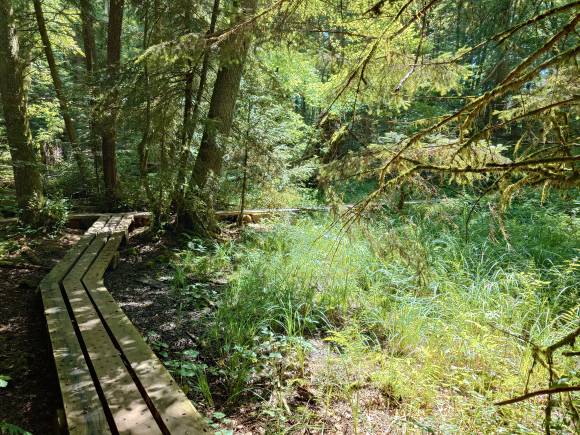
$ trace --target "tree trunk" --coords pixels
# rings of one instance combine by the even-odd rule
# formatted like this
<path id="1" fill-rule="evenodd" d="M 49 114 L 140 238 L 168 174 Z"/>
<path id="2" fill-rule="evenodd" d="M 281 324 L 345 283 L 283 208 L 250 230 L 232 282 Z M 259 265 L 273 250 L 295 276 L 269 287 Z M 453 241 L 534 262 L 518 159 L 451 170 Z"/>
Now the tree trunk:
<path id="1" fill-rule="evenodd" d="M 106 197 L 110 207 L 116 204 L 118 197 L 118 185 L 116 155 L 116 120 L 118 112 L 118 93 L 114 87 L 120 63 L 121 51 L 121 40 L 124 0 L 110 0 L 109 9 L 107 50 L 107 78 L 104 90 L 106 101 L 101 127 L 103 170 Z"/>
<path id="2" fill-rule="evenodd" d="M 240 205 L 240 211 L 237 220 L 237 225 L 240 226 L 243 224 L 246 199 L 247 186 L 248 176 L 248 167 L 249 147 L 251 128 L 252 127 L 251 120 L 252 111 L 253 105 L 251 101 L 248 104 L 247 112 L 248 111 L 246 120 L 247 130 L 244 139 L 245 144 L 244 144 L 243 167 L 243 175 L 241 192 Z"/>
<path id="3" fill-rule="evenodd" d="M 193 85 L 194 75 L 193 64 L 189 58 L 187 61 L 187 69 L 184 78 L 184 96 L 183 119 L 180 149 L 180 161 L 178 164 L 178 170 L 177 183 L 183 183 L 182 169 L 187 163 L 186 161 L 189 153 L 190 139 L 192 134 L 191 115 L 193 103 Z M 186 31 L 190 31 L 191 23 L 191 13 L 189 5 L 187 4 L 185 14 L 185 27 Z M 178 185 L 176 187 L 177 191 L 181 191 L 183 187 Z"/>
<path id="4" fill-rule="evenodd" d="M 251 39 L 249 33 L 242 31 L 238 31 L 228 38 L 222 47 L 220 54 L 220 64 L 213 90 L 208 115 L 199 150 L 193 169 L 192 180 L 200 188 L 204 188 L 210 175 L 218 176 L 220 174 L 224 152 L 223 145 L 218 144 L 218 134 L 225 138 L 229 135 L 232 123 L 239 88 L 245 61 L 249 48 Z M 233 26 L 248 19 L 255 11 L 257 4 L 257 0 L 241 0 L 241 10 L 232 21 Z"/>
<path id="5" fill-rule="evenodd" d="M 33 224 L 38 216 L 37 212 L 42 200 L 42 185 L 37 153 L 34 148 L 27 114 L 25 80 L 24 81 L 25 63 L 21 57 L 14 19 L 14 12 L 10 0 L 0 0 L 0 89 L 8 142 L 10 147 L 17 201 L 24 222 Z"/>
<path id="6" fill-rule="evenodd" d="M 85 53 L 85 60 L 86 70 L 92 75 L 96 67 L 97 59 L 96 42 L 94 32 L 94 11 L 90 0 L 80 0 L 80 9 L 82 32 L 84 55 Z"/>
<path id="7" fill-rule="evenodd" d="M 190 150 L 189 149 L 191 136 L 196 129 L 200 105 L 205 89 L 210 59 L 210 50 L 207 46 L 203 57 L 198 86 L 195 98 L 195 102 L 191 109 L 191 88 L 188 88 L 189 80 L 193 81 L 193 73 L 191 70 L 191 76 L 186 77 L 185 99 L 184 110 L 184 125 L 182 142 L 183 146 L 180 158 L 176 181 L 175 195 L 177 223 L 179 226 L 183 217 L 186 186 L 186 171 L 188 166 Z M 207 34 L 208 36 L 214 34 L 219 11 L 220 0 L 214 0 L 210 22 Z"/>
<path id="8" fill-rule="evenodd" d="M 151 97 L 148 62 L 147 57 L 143 63 L 143 72 L 144 88 L 146 103 L 142 137 L 138 145 L 137 149 L 139 160 L 139 168 L 141 181 L 145 191 L 147 199 L 152 206 L 155 200 L 153 196 L 148 178 L 147 170 L 148 154 L 148 149 L 151 133 Z M 149 47 L 150 18 L 149 1 L 145 1 L 143 41 L 143 52 Z"/>
<path id="9" fill-rule="evenodd" d="M 39 31 L 44 48 L 46 58 L 49 68 L 51 76 L 65 126 L 65 131 L 72 148 L 75 159 L 77 163 L 82 180 L 86 180 L 88 175 L 80 148 L 76 131 L 71 117 L 67 100 L 63 89 L 63 85 L 59 75 L 51 44 L 47 30 L 40 0 L 33 0 L 36 19 Z"/>
<path id="10" fill-rule="evenodd" d="M 248 149 L 249 147 L 247 141 L 244 148 L 243 167 L 243 176 L 241 193 L 240 206 L 240 211 L 237 220 L 237 225 L 240 226 L 242 225 L 244 216 L 246 195 L 247 185 L 247 177 L 248 155 Z"/>
<path id="11" fill-rule="evenodd" d="M 89 94 L 89 109 L 91 113 L 89 117 L 89 138 L 90 146 L 93 157 L 93 165 L 97 192 L 100 192 L 99 172 L 100 172 L 101 161 L 98 150 L 99 146 L 99 135 L 97 129 L 97 122 L 95 118 L 95 104 L 96 106 L 94 75 L 98 62 L 94 29 L 94 10 L 90 0 L 80 0 L 80 11 L 85 65 L 87 73 L 87 86 Z"/>

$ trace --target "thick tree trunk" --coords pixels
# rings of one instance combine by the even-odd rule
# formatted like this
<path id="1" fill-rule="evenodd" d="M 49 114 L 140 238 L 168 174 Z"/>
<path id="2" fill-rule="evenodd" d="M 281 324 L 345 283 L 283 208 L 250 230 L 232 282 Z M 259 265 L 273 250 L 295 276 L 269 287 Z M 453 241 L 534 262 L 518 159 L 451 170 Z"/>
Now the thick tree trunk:
<path id="1" fill-rule="evenodd" d="M 198 154 L 193 169 L 192 180 L 200 188 L 204 188 L 211 174 L 215 176 L 220 175 L 224 152 L 223 145 L 218 143 L 218 134 L 225 138 L 229 135 L 231 127 L 242 74 L 251 39 L 250 35 L 242 30 L 235 33 L 223 44 L 220 54 L 220 65 L 214 86 L 209 109 L 207 121 L 203 134 Z M 236 25 L 248 19 L 255 11 L 257 4 L 257 0 L 242 0 L 240 11 L 233 20 L 232 25 Z"/>
<path id="2" fill-rule="evenodd" d="M 72 148 L 75 159 L 77 163 L 82 180 L 86 180 L 88 174 L 85 165 L 80 148 L 75 128 L 71 117 L 67 100 L 63 89 L 63 85 L 59 75 L 51 44 L 47 30 L 40 0 L 33 0 L 36 19 L 39 31 L 44 48 L 46 58 L 49 68 L 55 91 L 65 126 L 65 131 Z"/>
<path id="3" fill-rule="evenodd" d="M 27 113 L 26 97 L 24 76 L 25 64 L 21 58 L 19 43 L 14 20 L 14 11 L 10 0 L 0 0 L 0 92 L 1 96 L 7 135 L 12 161 L 17 202 L 22 214 L 22 221 L 29 223 L 35 223 L 38 207 L 42 200 L 42 185 L 37 153 L 33 145 Z"/>
<path id="4" fill-rule="evenodd" d="M 103 163 L 103 170 L 105 189 L 105 193 L 110 206 L 114 206 L 118 198 L 118 185 L 116 155 L 116 121 L 118 110 L 118 96 L 114 86 L 120 63 L 121 51 L 121 40 L 124 0 L 110 0 L 109 9 L 107 50 L 107 78 L 105 88 L 107 102 L 101 122 L 102 153 Z"/>
<path id="5" fill-rule="evenodd" d="M 210 51 L 208 46 L 204 53 L 200 72 L 198 85 L 193 106 L 191 107 L 191 96 L 193 80 L 193 71 L 190 71 L 191 75 L 186 76 L 185 98 L 184 109 L 184 124 L 182 142 L 182 152 L 180 158 L 175 187 L 175 195 L 177 223 L 179 225 L 183 218 L 186 187 L 186 173 L 189 162 L 190 146 L 191 136 L 196 129 L 200 105 L 205 89 L 210 59 Z M 215 31 L 219 10 L 220 0 L 214 0 L 210 22 L 207 35 L 212 35 Z"/>

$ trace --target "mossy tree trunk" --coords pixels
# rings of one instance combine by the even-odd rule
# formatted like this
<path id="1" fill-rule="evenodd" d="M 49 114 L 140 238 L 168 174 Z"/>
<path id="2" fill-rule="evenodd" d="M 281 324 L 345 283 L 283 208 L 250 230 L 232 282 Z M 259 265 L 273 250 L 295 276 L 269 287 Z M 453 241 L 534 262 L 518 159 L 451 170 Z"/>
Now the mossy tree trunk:
<path id="1" fill-rule="evenodd" d="M 224 153 L 223 144 L 218 143 L 218 134 L 223 139 L 229 136 L 239 89 L 245 62 L 251 41 L 251 35 L 244 29 L 238 29 L 224 43 L 220 52 L 220 65 L 214 85 L 207 118 L 199 150 L 193 169 L 192 180 L 199 189 L 204 189 L 210 175 L 219 176 L 221 169 Z M 241 0 L 240 9 L 232 21 L 232 27 L 250 18 L 256 10 L 257 0 Z"/>
<path id="2" fill-rule="evenodd" d="M 189 77 L 186 77 L 185 99 L 184 112 L 184 134 L 182 152 L 178 163 L 179 167 L 177 173 L 174 197 L 177 220 L 177 224 L 181 225 L 183 221 L 187 222 L 187 216 L 185 216 L 185 199 L 187 176 L 187 170 L 190 160 L 190 142 L 191 136 L 195 131 L 197 124 L 199 113 L 200 104 L 204 95 L 210 61 L 211 50 L 207 46 L 203 56 L 202 64 L 199 75 L 199 79 L 193 107 L 188 107 L 188 97 L 191 98 L 191 89 L 187 88 Z M 217 20 L 219 13 L 220 0 L 214 0 L 209 27 L 206 34 L 209 38 L 215 31 Z"/>
<path id="3" fill-rule="evenodd" d="M 10 0 L 0 0 L 0 91 L 6 128 L 6 132 L 11 154 L 17 202 L 21 212 L 21 217 L 24 222 L 34 224 L 38 215 L 38 208 L 42 201 L 42 186 L 40 170 L 37 153 L 33 144 L 27 112 L 25 73 L 27 62 L 23 59 L 16 30 L 14 11 Z"/>

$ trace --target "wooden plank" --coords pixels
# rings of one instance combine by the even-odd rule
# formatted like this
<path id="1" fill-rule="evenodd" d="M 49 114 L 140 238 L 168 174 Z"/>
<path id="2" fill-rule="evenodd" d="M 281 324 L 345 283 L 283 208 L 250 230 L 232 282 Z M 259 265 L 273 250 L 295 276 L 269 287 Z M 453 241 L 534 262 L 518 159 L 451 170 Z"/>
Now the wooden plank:
<path id="1" fill-rule="evenodd" d="M 42 279 L 39 285 L 41 291 L 51 287 L 53 283 L 59 283 L 71 268 L 95 236 L 91 234 L 86 234 L 68 251 L 60 262 L 56 264 L 54 268 Z"/>
<path id="2" fill-rule="evenodd" d="M 170 433 L 177 435 L 189 435 L 210 433 L 205 421 L 182 391 L 144 340 L 142 336 L 126 316 L 103 284 L 103 274 L 118 248 L 121 238 L 119 234 L 111 237 L 101 252 L 98 258 L 87 272 L 83 280 L 86 287 L 107 325 L 144 389 L 150 401 L 161 417 Z"/>
<path id="3" fill-rule="evenodd" d="M 41 290 L 46 287 L 48 288 L 55 282 L 59 283 L 69 271 L 93 239 L 95 234 L 106 225 L 110 218 L 109 216 L 100 216 L 89 229 L 69 251 L 65 255 L 43 279 L 40 283 L 39 286 Z"/>
<path id="4" fill-rule="evenodd" d="M 149 347 L 141 335 L 119 307 L 102 283 L 96 287 L 90 287 L 89 291 L 107 324 L 115 337 L 125 357 L 129 362 L 149 398 L 163 420 L 170 433 L 188 435 L 210 433 L 204 420 Z"/>
<path id="5" fill-rule="evenodd" d="M 68 251 L 63 258 L 43 279 L 39 285 L 41 292 L 50 339 L 62 397 L 67 424 L 69 433 L 75 435 L 111 433 L 102 405 L 85 359 L 60 289 L 60 282 L 95 237 L 90 231 L 80 239 L 75 246 Z M 93 223 L 93 227 L 98 227 L 106 223 L 109 218 L 102 218 Z"/>
<path id="6" fill-rule="evenodd" d="M 75 214 L 70 214 L 68 220 L 68 226 L 75 227 L 79 227 L 88 226 L 87 224 L 104 215 L 110 215 L 113 213 L 77 213 Z M 132 216 L 136 226 L 145 226 L 149 224 L 151 219 L 151 212 L 126 212 L 120 214 Z"/>
<path id="7" fill-rule="evenodd" d="M 91 266 L 85 274 L 82 280 L 89 291 L 93 287 L 97 286 L 102 279 L 104 274 L 113 260 L 122 241 L 124 236 L 124 232 L 117 232 L 110 237 Z"/>
<path id="8" fill-rule="evenodd" d="M 97 218 L 97 219 L 91 226 L 87 231 L 85 234 L 97 234 L 106 226 L 109 221 L 111 217 L 111 215 L 102 215 Z"/>
<path id="9" fill-rule="evenodd" d="M 105 226 L 101 231 L 101 233 L 111 234 L 115 231 L 118 225 L 121 221 L 124 215 L 120 215 L 116 214 L 117 215 L 112 215 L 110 219 Z"/>
<path id="10" fill-rule="evenodd" d="M 99 397 L 80 346 L 58 284 L 54 283 L 48 287 L 44 287 L 42 294 L 46 317 L 64 408 L 69 435 L 90 435 L 111 434 L 107 420 Z"/>
<path id="11" fill-rule="evenodd" d="M 130 214 L 126 215 L 125 215 L 119 224 L 116 230 L 116 232 L 122 232 L 124 236 L 124 241 L 128 240 L 130 226 L 134 224 L 135 220 L 134 219 L 134 215 Z"/>
<path id="12" fill-rule="evenodd" d="M 114 419 L 118 431 L 122 434 L 162 434 L 144 399 L 137 388 L 120 355 L 94 307 L 81 281 L 84 275 L 105 244 L 108 238 L 106 234 L 98 234 L 74 267 L 64 280 L 63 285 L 94 369 Z"/>

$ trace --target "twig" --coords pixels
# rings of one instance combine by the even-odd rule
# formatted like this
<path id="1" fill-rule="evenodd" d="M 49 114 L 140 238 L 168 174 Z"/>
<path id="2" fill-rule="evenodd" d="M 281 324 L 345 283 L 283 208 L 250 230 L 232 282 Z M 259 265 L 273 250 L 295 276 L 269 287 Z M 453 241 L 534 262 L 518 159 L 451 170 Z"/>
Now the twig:
<path id="1" fill-rule="evenodd" d="M 411 76 L 414 72 L 418 64 L 419 59 L 421 52 L 423 41 L 425 36 L 426 22 L 427 13 L 425 13 L 422 18 L 421 30 L 420 35 L 420 39 L 419 43 L 417 47 L 415 58 L 412 66 L 404 76 L 395 88 L 393 92 L 397 93 L 401 90 L 404 84 Z"/>
<path id="2" fill-rule="evenodd" d="M 578 386 L 567 386 L 557 387 L 546 389 L 534 391 L 517 397 L 494 403 L 494 405 L 499 406 L 520 402 L 536 396 L 543 395 L 548 395 L 558 393 L 567 392 L 580 391 L 580 385 Z"/>
<path id="3" fill-rule="evenodd" d="M 561 347 L 567 345 L 573 345 L 575 341 L 576 337 L 580 336 L 580 326 L 575 330 L 573 331 L 555 343 L 547 347 L 546 350 L 548 352 L 552 352 Z"/>
<path id="4" fill-rule="evenodd" d="M 566 351 L 561 354 L 564 356 L 568 356 L 566 357 L 575 356 L 580 356 L 580 351 Z"/>

